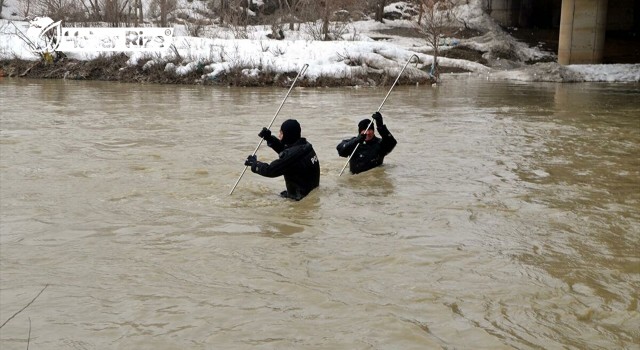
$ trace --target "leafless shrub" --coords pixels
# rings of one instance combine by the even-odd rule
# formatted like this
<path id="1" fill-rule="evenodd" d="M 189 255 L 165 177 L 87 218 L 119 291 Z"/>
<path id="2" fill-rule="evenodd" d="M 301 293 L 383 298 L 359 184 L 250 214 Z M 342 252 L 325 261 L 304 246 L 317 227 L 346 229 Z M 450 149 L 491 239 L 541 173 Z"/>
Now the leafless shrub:
<path id="1" fill-rule="evenodd" d="M 186 22 L 185 24 L 187 31 L 190 36 L 196 37 L 200 37 L 204 35 L 206 25 L 207 25 L 206 21 L 202 20 L 197 20 L 193 22 Z"/>
<path id="2" fill-rule="evenodd" d="M 285 54 L 287 52 L 284 49 L 279 46 L 278 46 L 275 48 L 270 50 L 271 53 L 276 57 L 280 56 Z"/>
<path id="3" fill-rule="evenodd" d="M 341 61 L 343 61 L 346 65 L 351 66 L 362 66 L 364 63 L 361 56 L 355 56 L 346 51 L 346 49 L 344 53 L 337 53 L 337 55 Z"/>
<path id="4" fill-rule="evenodd" d="M 363 2 L 356 0 L 325 0 L 323 1 L 313 1 L 305 2 L 305 5 L 301 7 L 301 11 L 302 17 L 307 21 L 306 32 L 315 40 L 321 40 L 325 41 L 332 40 L 340 40 L 343 34 L 347 32 L 347 26 L 350 19 L 350 11 L 357 11 L 363 7 Z"/>
<path id="5" fill-rule="evenodd" d="M 440 44 L 441 40 L 456 21 L 454 10 L 455 6 L 453 0 L 421 0 L 421 14 L 418 23 L 427 43 L 433 48 L 433 61 L 430 73 L 436 80 L 439 78 L 438 61 Z M 424 24 L 421 24 L 421 19 L 424 19 Z"/>
<path id="6" fill-rule="evenodd" d="M 204 28 L 203 29 L 203 37 L 208 38 L 219 38 L 223 37 L 223 31 L 224 29 L 218 26 L 208 26 Z"/>
<path id="7" fill-rule="evenodd" d="M 183 59 L 178 50 L 176 46 L 172 44 L 171 46 L 170 44 L 170 48 L 173 54 L 174 59 L 180 61 L 184 60 Z"/>
<path id="8" fill-rule="evenodd" d="M 265 52 L 269 51 L 270 47 L 268 44 L 267 44 L 262 40 L 259 41 L 259 42 L 261 49 L 262 52 Z"/>
<path id="9" fill-rule="evenodd" d="M 352 31 L 350 31 L 351 35 L 350 36 L 346 38 L 346 40 L 351 41 L 358 41 L 360 40 L 360 36 L 358 33 L 356 28 L 354 27 L 352 27 Z"/>
<path id="10" fill-rule="evenodd" d="M 267 35 L 268 38 L 273 39 L 280 40 L 284 39 L 284 36 L 283 25 L 277 20 L 273 22 L 272 23 L 270 27 L 271 29 L 271 33 Z"/>
<path id="11" fill-rule="evenodd" d="M 305 23 L 302 30 L 314 40 L 325 41 L 342 40 L 344 34 L 348 33 L 348 23 L 340 22 L 330 22 L 326 25 L 323 21 L 319 21 L 309 22 Z"/>
<path id="12" fill-rule="evenodd" d="M 244 8 L 238 6 L 236 7 L 223 7 L 219 10 L 220 26 L 223 29 L 230 32 L 234 39 L 247 39 L 249 36 L 249 28 L 246 21 L 246 13 Z M 223 34 L 221 29 L 216 33 L 218 37 Z"/>
<path id="13" fill-rule="evenodd" d="M 56 20 L 69 20 L 67 21 L 81 20 L 85 18 L 85 14 L 84 9 L 82 9 L 79 3 L 74 0 L 23 0 L 18 2 L 19 13 L 26 18 L 27 18 L 33 15 L 41 15 L 50 17 Z"/>

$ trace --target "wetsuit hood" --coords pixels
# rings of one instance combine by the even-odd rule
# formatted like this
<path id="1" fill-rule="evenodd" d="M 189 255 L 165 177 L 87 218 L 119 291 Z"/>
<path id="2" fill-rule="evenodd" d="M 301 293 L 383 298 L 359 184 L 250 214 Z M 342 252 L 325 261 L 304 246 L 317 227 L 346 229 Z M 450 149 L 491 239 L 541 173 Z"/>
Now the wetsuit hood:
<path id="1" fill-rule="evenodd" d="M 374 125 L 373 124 L 370 119 L 362 119 L 358 124 L 358 131 L 359 133 L 366 129 L 369 124 L 371 124 L 369 128 L 369 129 L 373 129 L 375 131 Z"/>
<path id="2" fill-rule="evenodd" d="M 285 145 L 291 145 L 300 139 L 301 135 L 301 129 L 300 125 L 296 120 L 292 119 L 288 119 L 282 123 L 280 130 L 281 130 L 283 135 L 281 142 Z"/>

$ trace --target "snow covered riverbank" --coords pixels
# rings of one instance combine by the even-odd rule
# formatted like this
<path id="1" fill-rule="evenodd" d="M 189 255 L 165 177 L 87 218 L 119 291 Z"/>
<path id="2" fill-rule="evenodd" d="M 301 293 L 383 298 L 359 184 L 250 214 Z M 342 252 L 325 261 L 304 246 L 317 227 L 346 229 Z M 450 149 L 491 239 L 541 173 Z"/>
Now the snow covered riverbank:
<path id="1" fill-rule="evenodd" d="M 415 55 L 420 59 L 407 67 L 400 84 L 429 84 L 434 81 L 431 69 L 433 61 L 432 49 L 418 30 L 415 19 L 389 20 L 382 23 L 367 19 L 350 23 L 341 40 L 329 41 L 313 40 L 305 30 L 284 30 L 284 40 L 269 39 L 270 26 L 254 26 L 246 28 L 246 38 L 239 38 L 231 28 L 208 26 L 203 37 L 191 37 L 184 26 L 174 26 L 173 46 L 157 52 L 98 52 L 66 53 L 66 59 L 47 65 L 26 65 L 15 60 L 36 61 L 40 59 L 17 34 L 18 30 L 25 33 L 30 23 L 0 20 L 0 67 L 4 75 L 49 78 L 120 80 L 125 70 L 138 78 L 124 81 L 147 81 L 151 82 L 213 84 L 270 85 L 287 84 L 281 76 L 295 74 L 306 64 L 310 65 L 304 77 L 308 86 L 363 85 L 389 84 L 411 56 Z M 470 1 L 465 5 L 458 6 L 457 12 L 467 25 L 479 34 L 462 35 L 443 38 L 438 63 L 441 72 L 467 72 L 493 79 L 563 82 L 640 82 L 640 64 L 588 65 L 563 66 L 556 63 L 554 53 L 541 51 L 538 47 L 530 47 L 505 33 L 480 7 L 480 1 Z M 107 67 L 103 67 L 100 74 L 87 73 L 87 69 L 94 69 L 102 63 L 122 60 L 124 54 L 127 59 L 111 73 Z M 454 50 L 478 54 L 474 57 L 454 58 L 446 56 Z M 398 11 L 398 4 L 391 4 L 386 11 Z M 142 78 L 146 74 L 157 74 L 159 78 Z"/>

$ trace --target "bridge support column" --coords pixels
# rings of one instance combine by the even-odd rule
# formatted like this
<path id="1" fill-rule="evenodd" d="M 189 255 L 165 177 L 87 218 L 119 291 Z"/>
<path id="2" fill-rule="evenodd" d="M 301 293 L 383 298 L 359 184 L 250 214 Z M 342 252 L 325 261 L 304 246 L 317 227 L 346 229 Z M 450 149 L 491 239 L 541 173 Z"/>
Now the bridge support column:
<path id="1" fill-rule="evenodd" d="M 558 57 L 558 62 L 563 65 L 576 64 L 598 64 L 602 62 L 604 44 L 605 40 L 607 10 L 608 0 L 562 0 L 562 8 L 560 26 Z"/>

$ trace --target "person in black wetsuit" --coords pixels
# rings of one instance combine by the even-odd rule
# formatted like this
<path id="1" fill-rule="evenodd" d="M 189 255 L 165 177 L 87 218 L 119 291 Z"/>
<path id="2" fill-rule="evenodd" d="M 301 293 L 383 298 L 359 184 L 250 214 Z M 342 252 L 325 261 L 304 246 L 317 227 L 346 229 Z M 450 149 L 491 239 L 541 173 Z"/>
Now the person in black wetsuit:
<path id="1" fill-rule="evenodd" d="M 298 200 L 302 199 L 314 189 L 319 186 L 320 172 L 320 167 L 318 158 L 312 146 L 306 139 L 301 137 L 301 126 L 296 120 L 290 119 L 282 123 L 279 136 L 278 138 L 272 135 L 270 130 L 264 127 L 258 136 L 264 139 L 269 147 L 279 154 L 279 158 L 270 163 L 266 163 L 258 161 L 256 155 L 249 156 L 244 164 L 251 167 L 251 171 L 260 175 L 273 178 L 284 175 L 286 190 L 280 193 L 282 197 Z"/>
<path id="2" fill-rule="evenodd" d="M 371 116 L 375 121 L 380 137 L 375 136 L 375 129 L 370 119 L 364 119 L 358 123 L 359 136 L 343 140 L 336 146 L 339 156 L 344 157 L 349 157 L 353 151 L 355 147 L 359 144 L 358 148 L 349 161 L 350 170 L 353 174 L 357 174 L 366 171 L 383 164 L 384 158 L 393 150 L 397 143 L 396 140 L 383 123 L 383 117 L 378 111 Z M 367 128 L 371 123 L 371 127 Z"/>

